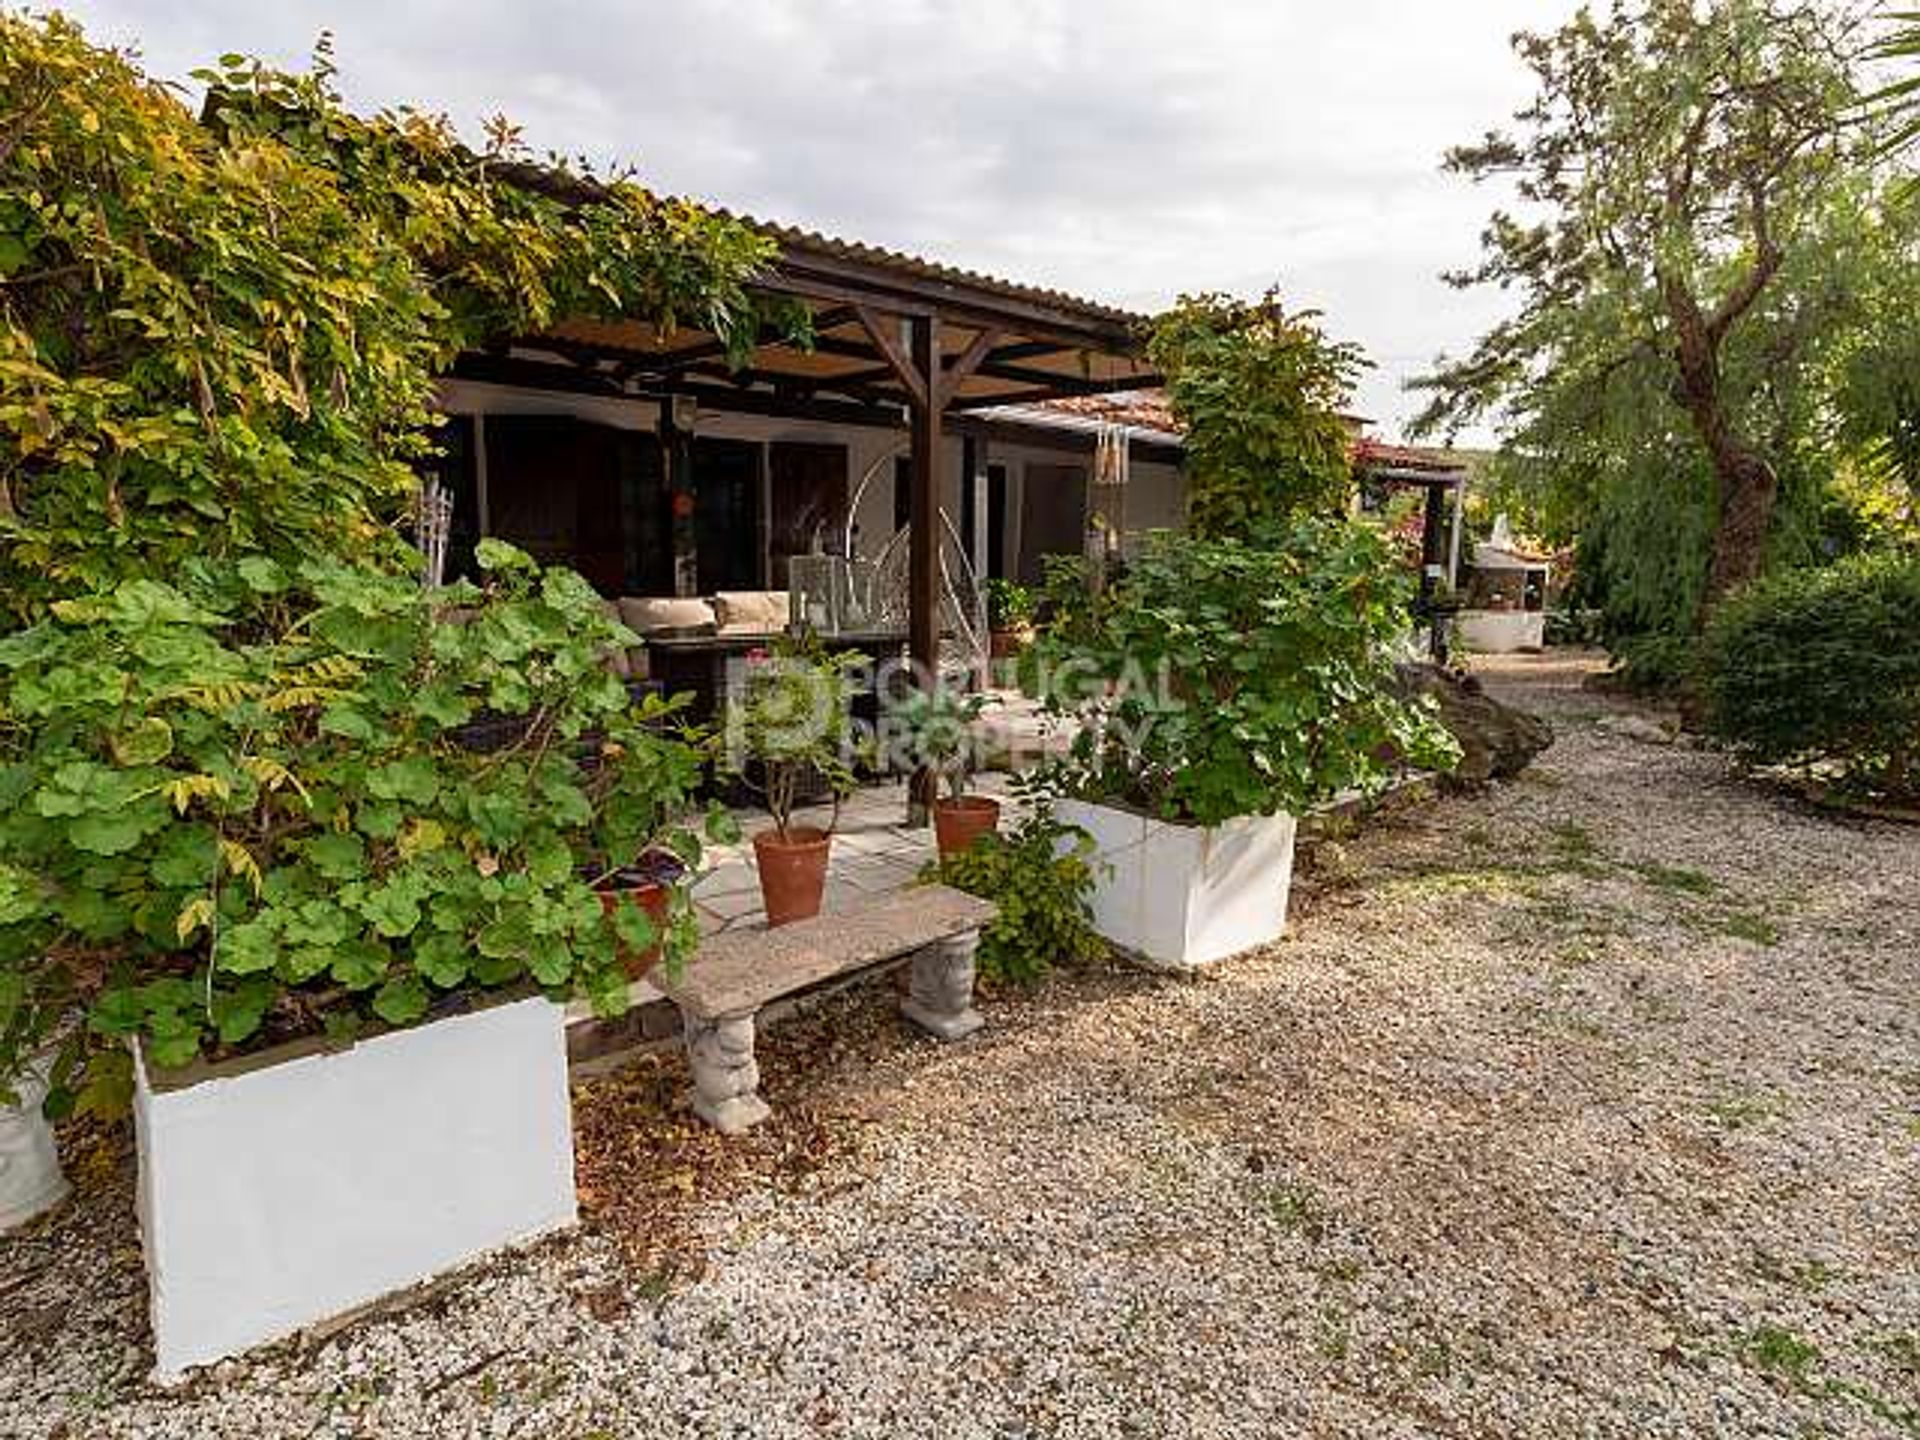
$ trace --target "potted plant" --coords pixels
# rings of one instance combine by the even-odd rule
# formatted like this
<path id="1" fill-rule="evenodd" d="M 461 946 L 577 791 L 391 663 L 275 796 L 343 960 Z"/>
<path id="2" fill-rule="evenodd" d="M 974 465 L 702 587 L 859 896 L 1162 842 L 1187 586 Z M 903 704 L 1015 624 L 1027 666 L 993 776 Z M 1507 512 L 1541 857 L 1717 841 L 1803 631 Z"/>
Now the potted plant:
<path id="1" fill-rule="evenodd" d="M 1032 636 L 1036 601 L 1034 590 L 1015 581 L 996 577 L 985 582 L 990 638 L 990 655 L 994 660 L 1016 657 Z"/>
<path id="2" fill-rule="evenodd" d="M 486 584 L 424 593 L 416 579 L 313 560 L 293 573 L 260 556 L 244 560 L 240 584 L 272 593 L 270 607 L 241 606 L 231 572 L 212 565 L 174 586 L 140 578 L 62 605 L 44 621 L 0 640 L 0 670 L 15 720 L 0 812 L 0 956 L 81 954 L 102 970 L 77 1054 L 53 1074 L 55 1104 L 133 1102 L 158 1374 L 170 1376 L 357 1306 L 480 1254 L 574 1223 L 575 1205 L 562 1002 L 581 997 L 608 1016 L 629 1004 L 621 950 L 663 945 L 667 965 L 684 959 L 691 926 L 654 927 L 636 906 L 607 910 L 580 868 L 595 858 L 663 846 L 690 861 L 700 841 L 674 813 L 702 757 L 599 664 L 615 630 L 586 581 L 485 541 Z M 524 720 L 518 739 L 484 752 L 455 736 L 483 708 Z M 19 1090 L 19 1063 L 0 1080 Z"/>
<path id="3" fill-rule="evenodd" d="M 689 867 L 676 855 L 667 850 L 649 849 L 636 856 L 631 862 L 605 869 L 588 867 L 590 882 L 610 920 L 623 921 L 630 930 L 645 922 L 644 939 L 630 943 L 623 941 L 619 952 L 624 971 L 631 981 L 645 980 L 663 959 L 662 938 L 673 917 L 675 895 L 684 894 Z M 624 912 L 638 911 L 639 920 L 627 919 Z"/>
<path id="4" fill-rule="evenodd" d="M 594 860 L 581 871 L 620 932 L 619 958 L 629 980 L 642 981 L 666 958 L 665 938 L 676 927 L 682 932 L 673 954 L 688 953 L 698 938 L 687 884 L 702 856 L 699 839 L 684 823 L 704 774 L 710 747 L 701 732 L 673 724 L 688 697 L 642 696 L 633 719 L 654 732 L 671 729 L 685 743 L 656 750 L 643 770 L 624 764 L 625 753 L 617 753 L 610 764 L 597 759 L 589 765 L 586 791 L 596 817 L 593 830 Z M 723 806 L 711 806 L 705 824 L 706 837 L 726 844 L 738 840 L 737 827 Z"/>
<path id="5" fill-rule="evenodd" d="M 819 914 L 840 804 L 856 785 L 852 762 L 850 669 L 863 662 L 856 652 L 829 652 L 815 639 L 782 638 L 771 651 L 747 656 L 725 713 L 725 758 L 730 769 L 761 795 L 774 824 L 753 835 L 756 866 L 768 924 L 775 927 Z M 831 803 L 826 826 L 795 822 L 804 785 L 825 785 Z"/>
<path id="6" fill-rule="evenodd" d="M 931 690 L 911 692 L 895 704 L 889 715 L 901 728 L 908 764 L 929 769 L 948 792 L 933 799 L 932 810 L 938 853 L 944 857 L 964 853 L 983 835 L 996 832 L 1001 808 L 997 799 L 967 793 L 967 782 L 973 772 L 977 741 L 972 729 L 990 701 L 984 694 L 962 695 L 942 683 Z"/>
<path id="7" fill-rule="evenodd" d="M 1076 587 L 1066 569 L 1052 598 L 1057 616 L 1028 659 L 1047 710 L 1078 725 L 1070 751 L 1042 770 L 1041 783 L 1058 798 L 1058 818 L 1091 834 L 1100 864 L 1092 902 L 1097 929 L 1118 947 L 1160 965 L 1184 969 L 1211 963 L 1270 942 L 1284 933 L 1296 815 L 1340 791 L 1378 786 L 1389 775 L 1388 753 L 1415 767 L 1444 767 L 1458 752 L 1427 706 L 1395 698 L 1391 647 L 1403 630 L 1412 583 L 1391 565 L 1379 536 L 1348 522 L 1303 520 L 1257 543 L 1166 534 L 1153 536 L 1125 575 L 1098 594 Z"/>

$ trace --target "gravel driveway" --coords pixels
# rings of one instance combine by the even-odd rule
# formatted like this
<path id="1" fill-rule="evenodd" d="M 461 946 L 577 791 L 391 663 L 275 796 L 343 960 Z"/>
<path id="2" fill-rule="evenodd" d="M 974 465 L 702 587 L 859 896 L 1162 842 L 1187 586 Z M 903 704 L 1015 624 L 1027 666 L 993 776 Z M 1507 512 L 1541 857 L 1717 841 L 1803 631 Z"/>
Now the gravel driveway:
<path id="1" fill-rule="evenodd" d="M 953 1051 L 913 1040 L 890 1020 L 881 988 L 846 997 L 769 1037 L 765 1070 L 780 1124 L 731 1149 L 683 1127 L 677 1061 L 650 1064 L 581 1092 L 585 1232 L 477 1270 L 411 1310 L 221 1368 L 173 1396 L 143 1385 L 142 1286 L 123 1140 L 73 1137 L 83 1196 L 52 1228 L 0 1246 L 0 1436 L 715 1436 L 1920 1435 L 1920 830 L 1826 818 L 1730 778 L 1718 757 L 1596 724 L 1623 705 L 1580 692 L 1581 663 L 1537 660 L 1486 667 L 1495 689 L 1552 715 L 1562 739 L 1523 780 L 1488 793 L 1412 808 L 1315 847 L 1290 941 L 1196 983 L 1097 969 L 988 1001 L 989 1033 Z"/>

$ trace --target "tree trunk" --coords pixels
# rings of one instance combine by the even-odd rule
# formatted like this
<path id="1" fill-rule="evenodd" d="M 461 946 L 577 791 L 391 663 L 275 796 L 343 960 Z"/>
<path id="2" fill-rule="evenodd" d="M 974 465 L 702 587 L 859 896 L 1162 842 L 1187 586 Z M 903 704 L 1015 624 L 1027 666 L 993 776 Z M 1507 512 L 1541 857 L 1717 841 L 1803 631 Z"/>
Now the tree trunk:
<path id="1" fill-rule="evenodd" d="M 1688 414 L 1709 457 L 1716 481 L 1716 515 L 1710 563 L 1695 628 L 1702 626 L 1723 598 L 1761 573 L 1778 491 L 1778 478 L 1767 457 L 1737 433 L 1722 400 L 1718 350 L 1723 328 L 1708 319 L 1682 285 L 1662 282 L 1676 333 L 1675 357 L 1678 368 L 1674 396 Z"/>
<path id="2" fill-rule="evenodd" d="M 1762 456 L 1742 445 L 1724 457 L 1716 455 L 1714 465 L 1717 484 L 1717 519 L 1710 565 L 1702 601 L 1702 621 L 1731 592 L 1760 575 L 1778 493 L 1778 479 L 1772 467 Z"/>

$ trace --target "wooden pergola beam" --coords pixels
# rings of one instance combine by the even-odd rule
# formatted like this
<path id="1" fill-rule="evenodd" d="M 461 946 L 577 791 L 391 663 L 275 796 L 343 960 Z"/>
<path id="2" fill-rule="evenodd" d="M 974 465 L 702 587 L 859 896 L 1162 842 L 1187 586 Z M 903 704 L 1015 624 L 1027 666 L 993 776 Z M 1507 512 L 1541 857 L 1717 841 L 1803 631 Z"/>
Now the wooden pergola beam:
<path id="1" fill-rule="evenodd" d="M 944 410 L 968 377 L 981 367 L 1000 337 L 1000 331 L 983 328 L 977 334 L 966 350 L 952 361 L 945 363 L 944 369 L 936 371 L 938 378 L 933 399 L 934 408 Z M 936 367 L 942 364 L 936 356 Z"/>
<path id="2" fill-rule="evenodd" d="M 893 375 L 905 389 L 916 410 L 926 409 L 933 403 L 940 356 L 935 351 L 931 367 L 923 369 L 919 357 L 908 353 L 888 318 L 866 306 L 856 306 L 856 313 L 862 325 L 887 363 Z"/>

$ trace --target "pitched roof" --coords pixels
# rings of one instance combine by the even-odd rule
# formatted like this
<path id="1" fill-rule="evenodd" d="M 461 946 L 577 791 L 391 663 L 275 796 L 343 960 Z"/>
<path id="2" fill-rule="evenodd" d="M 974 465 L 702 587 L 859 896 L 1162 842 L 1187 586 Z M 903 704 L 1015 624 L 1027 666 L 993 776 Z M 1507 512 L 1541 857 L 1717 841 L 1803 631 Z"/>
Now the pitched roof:
<path id="1" fill-rule="evenodd" d="M 1461 474 L 1471 470 L 1474 457 L 1471 453 L 1444 448 L 1403 445 L 1363 437 L 1355 441 L 1352 460 L 1358 467 L 1425 472 L 1440 475 Z"/>
<path id="2" fill-rule="evenodd" d="M 1082 314 L 1086 317 L 1129 326 L 1145 326 L 1152 317 L 1054 288 L 1031 285 L 892 248 L 839 237 L 721 208 L 711 208 L 709 212 L 733 219 L 776 241 L 786 255 L 809 254 L 884 268 L 919 279 L 948 283 Z"/>

